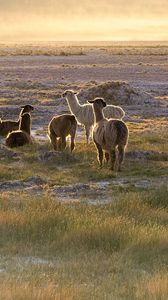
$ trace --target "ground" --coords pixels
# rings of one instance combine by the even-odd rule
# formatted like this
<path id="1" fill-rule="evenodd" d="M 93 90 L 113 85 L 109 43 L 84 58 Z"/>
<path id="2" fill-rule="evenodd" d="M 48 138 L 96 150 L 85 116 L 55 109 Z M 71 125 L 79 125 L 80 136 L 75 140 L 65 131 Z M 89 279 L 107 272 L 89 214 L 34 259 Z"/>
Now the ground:
<path id="1" fill-rule="evenodd" d="M 167 204 L 168 182 L 168 125 L 167 121 L 168 107 L 168 88 L 167 84 L 168 66 L 168 48 L 167 44 L 116 44 L 46 45 L 0 45 L 0 90 L 1 118 L 17 118 L 21 105 L 28 103 L 36 106 L 32 116 L 32 131 L 34 138 L 34 145 L 11 150 L 6 148 L 4 138 L 0 140 L 0 264 L 1 299 L 151 299 L 168 299 L 168 236 L 167 232 L 168 220 Z M 96 150 L 92 140 L 87 146 L 83 128 L 79 125 L 76 138 L 76 147 L 72 155 L 68 148 L 62 153 L 55 152 L 50 145 L 47 136 L 47 125 L 53 115 L 68 112 L 67 101 L 61 97 L 64 90 L 69 88 L 79 91 L 79 99 L 81 103 L 98 95 L 103 96 L 109 104 L 121 105 L 126 113 L 124 120 L 128 126 L 130 134 L 122 173 L 111 172 L 105 165 L 100 171 L 98 167 Z"/>

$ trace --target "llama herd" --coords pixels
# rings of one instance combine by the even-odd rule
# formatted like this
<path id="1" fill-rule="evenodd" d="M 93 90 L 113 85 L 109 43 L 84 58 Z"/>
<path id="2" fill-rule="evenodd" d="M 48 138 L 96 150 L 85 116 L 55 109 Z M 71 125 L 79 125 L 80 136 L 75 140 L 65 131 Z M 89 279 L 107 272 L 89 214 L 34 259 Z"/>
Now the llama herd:
<path id="1" fill-rule="evenodd" d="M 125 114 L 125 113 L 121 107 L 113 105 L 107 105 L 103 98 L 96 98 L 93 100 L 88 101 L 88 103 L 81 105 L 78 100 L 77 93 L 68 89 L 63 94 L 67 101 L 71 114 L 64 114 L 53 117 L 48 126 L 48 136 L 55 151 L 60 151 L 66 149 L 66 138 L 69 134 L 71 138 L 70 147 L 72 152 L 75 146 L 75 139 L 77 124 L 81 124 L 85 127 L 87 144 L 92 130 L 93 134 L 93 140 L 97 149 L 100 167 L 102 167 L 103 159 L 103 155 L 104 153 L 107 164 L 110 159 L 110 169 L 120 171 L 123 160 L 128 139 L 128 129 L 126 125 L 122 120 Z M 23 106 L 17 121 L 7 120 L 2 121 L 0 118 L 0 135 L 6 138 L 6 145 L 11 148 L 22 146 L 26 144 L 31 144 L 33 141 L 31 135 L 31 117 L 30 113 L 35 109 L 30 105 Z"/>
<path id="2" fill-rule="evenodd" d="M 69 108 L 71 113 L 75 115 L 76 118 L 78 123 L 83 125 L 85 127 L 86 135 L 87 143 L 88 141 L 90 136 L 91 130 L 94 124 L 94 114 L 93 110 L 92 105 L 88 103 L 88 104 L 81 105 L 78 100 L 77 93 L 74 92 L 70 90 L 63 92 L 63 96 L 66 97 Z M 125 113 L 121 107 L 113 105 L 107 105 L 104 109 L 103 111 L 105 118 L 110 119 L 108 118 L 122 119 L 125 115 Z"/>

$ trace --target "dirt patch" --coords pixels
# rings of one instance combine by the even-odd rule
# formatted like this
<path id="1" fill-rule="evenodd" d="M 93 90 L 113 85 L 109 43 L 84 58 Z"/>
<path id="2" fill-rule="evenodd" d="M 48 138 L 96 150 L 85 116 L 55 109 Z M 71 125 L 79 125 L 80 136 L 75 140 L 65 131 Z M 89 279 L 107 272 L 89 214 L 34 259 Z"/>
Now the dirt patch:
<path id="1" fill-rule="evenodd" d="M 102 97 L 106 100 L 107 100 L 108 104 L 127 105 L 137 105 L 147 103 L 145 104 L 150 103 L 154 101 L 153 97 L 149 93 L 141 91 L 140 89 L 134 87 L 127 82 L 123 81 L 108 81 L 84 90 L 79 93 L 79 96 L 86 101 L 87 98 L 87 100 L 92 99 L 96 97 Z"/>
<path id="2" fill-rule="evenodd" d="M 0 182 L 0 191 L 13 191 L 31 189 L 35 189 L 36 193 L 37 191 L 37 187 L 42 189 L 39 190 L 42 190 L 44 184 L 45 186 L 46 182 L 38 176 L 30 176 L 32 177 L 28 177 L 26 180 L 20 181 L 22 180 L 13 180 Z"/>
<path id="3" fill-rule="evenodd" d="M 163 161 L 168 161 L 168 153 L 166 152 L 161 152 L 150 150 L 143 151 L 137 150 L 133 150 L 135 151 L 130 151 L 126 153 L 126 157 L 133 159 L 141 159 L 146 160 Z"/>
<path id="4" fill-rule="evenodd" d="M 13 150 L 8 149 L 4 144 L 0 144 L 0 160 L 2 160 L 6 158 L 11 158 L 18 159 L 19 157 L 18 153 L 17 153 Z M 3 139 L 0 140 L 1 142 Z"/>

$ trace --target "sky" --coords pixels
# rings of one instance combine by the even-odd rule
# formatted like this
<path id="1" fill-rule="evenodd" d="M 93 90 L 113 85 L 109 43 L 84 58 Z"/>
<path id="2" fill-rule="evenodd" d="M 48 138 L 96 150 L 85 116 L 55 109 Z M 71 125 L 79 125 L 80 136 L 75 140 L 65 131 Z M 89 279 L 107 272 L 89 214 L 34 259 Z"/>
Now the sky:
<path id="1" fill-rule="evenodd" d="M 168 0 L 0 0 L 0 42 L 31 41 L 83 41 L 127 41 L 150 40 L 155 41 L 164 40 L 168 40 Z"/>

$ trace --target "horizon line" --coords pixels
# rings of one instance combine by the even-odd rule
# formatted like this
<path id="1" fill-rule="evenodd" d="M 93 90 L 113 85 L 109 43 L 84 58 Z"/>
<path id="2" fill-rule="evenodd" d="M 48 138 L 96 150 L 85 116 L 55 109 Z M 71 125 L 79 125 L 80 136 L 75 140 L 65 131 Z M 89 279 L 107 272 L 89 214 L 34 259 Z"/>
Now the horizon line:
<path id="1" fill-rule="evenodd" d="M 161 40 L 163 39 L 157 40 L 132 40 L 128 39 L 124 40 L 56 40 L 52 39 L 46 40 L 30 40 L 20 40 L 15 39 L 17 40 L 11 40 L 13 41 L 7 40 L 2 40 L 1 39 L 0 44 L 9 43 L 27 43 L 36 42 L 43 43 L 47 42 L 54 43 L 69 43 L 67 42 L 76 43 L 80 43 L 78 42 L 85 43 L 96 43 L 94 42 L 101 43 L 123 43 L 127 42 L 131 43 L 132 42 L 136 43 L 141 42 L 156 42 L 168 42 L 168 38 L 167 40 Z"/>

